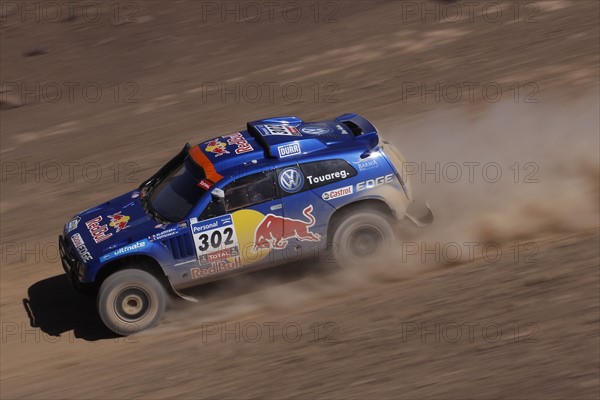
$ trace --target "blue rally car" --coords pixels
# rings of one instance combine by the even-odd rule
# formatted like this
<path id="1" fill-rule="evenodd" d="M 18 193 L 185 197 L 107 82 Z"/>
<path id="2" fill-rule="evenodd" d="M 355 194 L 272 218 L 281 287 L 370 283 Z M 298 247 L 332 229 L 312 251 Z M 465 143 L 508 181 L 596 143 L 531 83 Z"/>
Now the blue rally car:
<path id="1" fill-rule="evenodd" d="M 129 334 L 156 325 L 164 309 L 168 293 L 183 296 L 180 290 L 228 275 L 281 264 L 305 258 L 320 260 L 327 257 L 341 264 L 361 262 L 390 248 L 394 242 L 393 222 L 406 217 L 419 225 L 431 222 L 432 213 L 412 200 L 409 185 L 401 176 L 403 159 L 397 149 L 383 139 L 370 122 L 357 114 L 345 114 L 332 121 L 305 122 L 295 117 L 271 118 L 248 123 L 246 130 L 218 137 L 195 146 L 186 145 L 183 150 L 138 188 L 81 213 L 67 223 L 59 240 L 61 259 L 68 278 L 77 290 L 97 292 L 98 314 L 109 329 L 120 334 Z M 421 218 L 413 216 L 410 209 L 420 209 Z"/>

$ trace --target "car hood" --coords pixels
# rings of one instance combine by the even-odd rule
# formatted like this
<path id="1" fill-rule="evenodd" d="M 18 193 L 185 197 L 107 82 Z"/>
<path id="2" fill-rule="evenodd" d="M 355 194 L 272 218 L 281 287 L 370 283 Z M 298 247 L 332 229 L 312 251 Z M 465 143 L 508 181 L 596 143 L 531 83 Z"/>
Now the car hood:
<path id="1" fill-rule="evenodd" d="M 137 241 L 157 232 L 164 226 L 145 212 L 141 204 L 140 193 L 136 190 L 125 194 L 80 213 L 65 225 L 64 233 L 67 238 L 75 243 L 83 242 L 92 256 L 95 258 L 107 252 Z"/>

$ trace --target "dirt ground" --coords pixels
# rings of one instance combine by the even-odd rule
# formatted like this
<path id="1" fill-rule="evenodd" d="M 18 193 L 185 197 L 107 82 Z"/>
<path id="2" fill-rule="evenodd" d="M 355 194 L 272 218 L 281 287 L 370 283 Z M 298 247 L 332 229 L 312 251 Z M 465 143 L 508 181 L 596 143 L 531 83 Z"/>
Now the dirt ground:
<path id="1" fill-rule="evenodd" d="M 160 1 L 78 2 L 57 12 L 54 2 L 0 2 L 0 136 L 1 178 L 0 207 L 1 251 L 0 282 L 0 398 L 7 398 L 518 398 L 600 398 L 600 320 L 598 144 L 600 5 L 597 1 L 468 2 L 402 1 L 240 2 Z M 158 328 L 126 338 L 116 337 L 103 327 L 95 311 L 94 299 L 72 292 L 61 270 L 55 239 L 72 215 L 139 185 L 188 141 L 192 143 L 241 129 L 247 121 L 278 115 L 296 115 L 307 120 L 326 119 L 354 111 L 369 118 L 414 162 L 497 162 L 504 174 L 500 182 L 478 179 L 451 184 L 444 173 L 440 183 L 415 175 L 414 189 L 429 198 L 438 218 L 425 232 L 405 232 L 412 244 L 478 244 L 480 250 L 457 261 L 442 251 L 409 253 L 404 245 L 398 257 L 358 271 L 299 263 L 214 284 L 197 290 L 198 304 L 174 303 Z"/>

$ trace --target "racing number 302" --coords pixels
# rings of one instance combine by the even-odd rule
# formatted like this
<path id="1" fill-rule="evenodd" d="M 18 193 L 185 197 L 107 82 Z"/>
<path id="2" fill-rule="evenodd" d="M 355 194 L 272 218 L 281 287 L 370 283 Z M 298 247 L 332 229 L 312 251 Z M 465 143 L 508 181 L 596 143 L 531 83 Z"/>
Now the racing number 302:
<path id="1" fill-rule="evenodd" d="M 210 242 L 209 239 L 209 235 L 205 233 L 199 236 L 198 238 L 200 242 L 199 250 L 203 252 L 206 251 L 210 247 L 214 248 L 218 248 L 221 244 L 223 242 L 224 245 L 231 245 L 233 242 L 232 238 L 233 230 L 230 226 L 222 231 L 214 231 L 210 236 Z M 223 241 L 223 233 L 225 236 L 225 240 Z"/>

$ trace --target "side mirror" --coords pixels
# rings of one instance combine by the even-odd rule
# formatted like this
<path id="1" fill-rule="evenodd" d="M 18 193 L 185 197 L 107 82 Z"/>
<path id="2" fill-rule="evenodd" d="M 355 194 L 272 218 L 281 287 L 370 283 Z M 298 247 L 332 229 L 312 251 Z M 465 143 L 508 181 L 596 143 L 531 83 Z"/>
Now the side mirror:
<path id="1" fill-rule="evenodd" d="M 211 193 L 212 197 L 220 200 L 224 199 L 225 195 L 224 191 L 223 190 L 219 188 L 216 188 L 211 191 Z"/>

